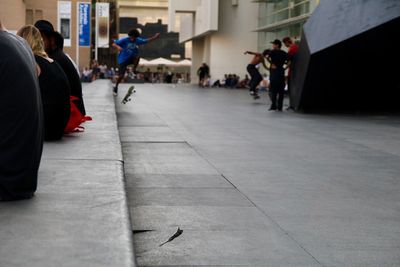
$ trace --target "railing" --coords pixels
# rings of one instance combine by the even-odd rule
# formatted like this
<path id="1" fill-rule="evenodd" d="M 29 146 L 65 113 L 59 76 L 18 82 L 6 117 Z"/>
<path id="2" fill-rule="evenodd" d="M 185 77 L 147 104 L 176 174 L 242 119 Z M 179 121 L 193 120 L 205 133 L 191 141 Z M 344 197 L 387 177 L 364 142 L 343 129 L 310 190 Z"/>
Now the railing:
<path id="1" fill-rule="evenodd" d="M 266 16 L 263 16 L 259 18 L 259 26 L 263 26 L 273 24 L 293 18 L 295 18 L 310 13 L 310 4 L 311 0 L 307 0 L 296 3 L 292 1 L 289 1 L 289 5 L 286 7 L 266 14 Z M 258 1 L 261 2 L 266 2 L 271 3 L 268 1 Z"/>

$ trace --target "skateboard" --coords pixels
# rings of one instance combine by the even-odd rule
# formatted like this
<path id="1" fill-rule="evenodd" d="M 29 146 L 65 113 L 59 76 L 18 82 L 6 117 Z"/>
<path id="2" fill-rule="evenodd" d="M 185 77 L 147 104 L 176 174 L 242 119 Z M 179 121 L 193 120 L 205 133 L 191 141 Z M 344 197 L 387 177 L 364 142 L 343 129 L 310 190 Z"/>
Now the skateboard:
<path id="1" fill-rule="evenodd" d="M 134 91 L 134 86 L 130 86 L 132 87 L 129 87 L 127 92 L 122 101 L 121 102 L 122 104 L 126 104 L 127 102 L 131 101 L 131 95 L 137 91 L 135 89 Z"/>
<path id="2" fill-rule="evenodd" d="M 256 100 L 260 98 L 259 93 L 258 95 L 258 90 L 254 90 L 256 91 L 250 91 L 250 95 L 253 96 L 254 100 Z"/>

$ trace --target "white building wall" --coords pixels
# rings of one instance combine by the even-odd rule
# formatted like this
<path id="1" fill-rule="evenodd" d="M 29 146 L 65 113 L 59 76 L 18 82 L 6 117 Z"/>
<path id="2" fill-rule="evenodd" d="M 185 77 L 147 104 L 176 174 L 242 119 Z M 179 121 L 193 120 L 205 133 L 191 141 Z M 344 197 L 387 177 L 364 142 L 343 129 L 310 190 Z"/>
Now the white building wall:
<path id="1" fill-rule="evenodd" d="M 168 24 L 168 18 L 167 9 L 165 8 L 147 8 L 139 7 L 141 8 L 129 7 L 124 7 L 126 6 L 119 8 L 119 16 L 122 17 L 135 17 L 138 19 L 138 23 L 144 25 L 147 23 L 157 23 L 158 19 L 161 19 L 163 24 Z"/>
<path id="2" fill-rule="evenodd" d="M 177 13 L 187 13 L 192 15 L 190 16 L 186 16 L 182 22 L 181 20 L 180 38 L 180 42 L 185 42 L 190 40 L 194 38 L 200 37 L 214 31 L 218 30 L 218 12 L 219 0 L 171 0 L 169 3 L 169 20 L 170 22 L 168 30 L 173 31 L 175 27 Z M 188 24 L 194 26 L 192 27 L 184 26 Z"/>
<path id="3" fill-rule="evenodd" d="M 250 56 L 242 54 L 247 50 L 257 51 L 257 33 L 252 31 L 258 26 L 258 5 L 248 0 L 239 0 L 235 1 L 229 0 L 170 0 L 169 5 L 169 10 L 170 22 L 175 21 L 176 12 L 183 12 L 193 14 L 183 18 L 181 22 L 180 33 L 180 41 L 184 42 L 192 40 L 192 64 L 191 77 L 192 83 L 197 83 L 198 79 L 197 74 L 197 70 L 203 62 L 207 63 L 210 67 L 210 73 L 213 79 L 222 79 L 224 75 L 229 73 L 236 74 L 243 78 L 246 73 L 246 66 L 251 60 Z M 174 29 L 176 25 L 170 24 L 170 30 Z"/>
<path id="4" fill-rule="evenodd" d="M 192 41 L 192 54 L 194 55 L 192 58 L 191 77 L 191 83 L 194 84 L 198 83 L 198 80 L 197 71 L 200 66 L 204 61 L 205 63 L 204 48 L 204 38 L 198 38 Z"/>
<path id="5" fill-rule="evenodd" d="M 238 6 L 233 6 L 231 0 L 220 0 L 219 15 L 219 31 L 210 35 L 210 60 L 209 62 L 211 75 L 213 79 L 222 79 L 224 75 L 230 73 L 239 75 L 242 79 L 247 74 L 246 67 L 251 59 L 249 55 L 244 55 L 245 50 L 257 51 L 257 33 L 252 31 L 257 27 L 258 19 L 258 5 L 246 0 L 238 0 Z"/>
<path id="6" fill-rule="evenodd" d="M 195 23 L 194 17 L 194 13 L 192 14 L 190 14 L 181 18 L 180 28 L 179 35 L 179 40 L 180 42 L 184 42 L 184 40 L 189 40 L 192 38 L 193 38 L 195 30 L 194 27 L 195 27 L 194 23 Z"/>
<path id="7" fill-rule="evenodd" d="M 7 28 L 6 29 L 15 33 L 24 25 L 26 24 L 26 6 L 25 1 L 21 0 L 8 1 L 4 1 L 0 0 L 0 19 L 2 22 L 3 27 Z"/>

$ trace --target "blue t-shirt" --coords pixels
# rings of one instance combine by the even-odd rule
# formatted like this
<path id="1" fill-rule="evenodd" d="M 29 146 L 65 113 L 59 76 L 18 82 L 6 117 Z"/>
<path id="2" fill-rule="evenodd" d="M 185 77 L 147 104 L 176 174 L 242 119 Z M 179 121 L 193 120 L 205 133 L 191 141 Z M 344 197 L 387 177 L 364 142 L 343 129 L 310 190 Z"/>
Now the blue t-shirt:
<path id="1" fill-rule="evenodd" d="M 115 41 L 115 43 L 123 49 L 119 54 L 118 57 L 118 63 L 121 64 L 131 60 L 136 56 L 139 54 L 139 45 L 145 44 L 149 42 L 147 41 L 149 40 L 138 37 L 133 41 L 128 37 L 126 37 Z"/>

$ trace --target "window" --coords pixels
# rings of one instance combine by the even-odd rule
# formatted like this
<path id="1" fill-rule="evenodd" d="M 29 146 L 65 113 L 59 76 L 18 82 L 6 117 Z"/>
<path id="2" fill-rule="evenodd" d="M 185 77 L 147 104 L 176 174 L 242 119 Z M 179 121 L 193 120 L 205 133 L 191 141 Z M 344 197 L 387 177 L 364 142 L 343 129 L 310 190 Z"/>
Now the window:
<path id="1" fill-rule="evenodd" d="M 34 16 L 35 21 L 43 19 L 43 11 L 41 10 L 35 10 L 35 18 Z"/>
<path id="2" fill-rule="evenodd" d="M 27 25 L 31 25 L 34 24 L 34 20 L 33 11 L 32 9 L 26 9 L 26 23 Z"/>

